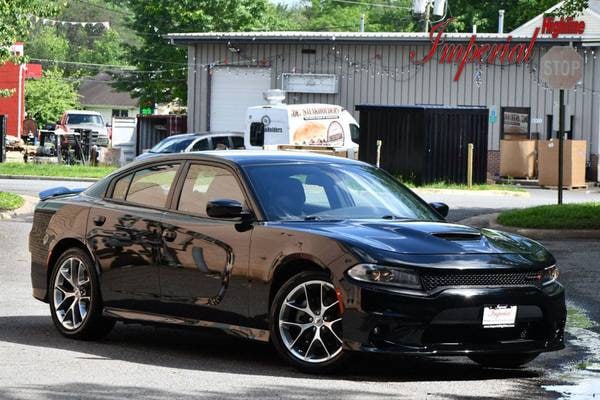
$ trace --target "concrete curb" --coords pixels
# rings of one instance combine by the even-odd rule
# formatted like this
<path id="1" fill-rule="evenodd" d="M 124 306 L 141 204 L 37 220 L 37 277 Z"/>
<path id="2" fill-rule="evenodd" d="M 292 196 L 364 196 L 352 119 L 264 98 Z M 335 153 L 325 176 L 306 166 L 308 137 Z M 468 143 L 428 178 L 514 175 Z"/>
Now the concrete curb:
<path id="1" fill-rule="evenodd" d="M 84 182 L 96 182 L 101 178 L 81 178 L 65 177 L 43 176 L 18 175 L 4 175 L 0 174 L 0 179 L 4 179 L 27 180 L 38 180 L 57 181 L 61 181 Z"/>
<path id="2" fill-rule="evenodd" d="M 530 193 L 526 191 L 522 192 L 503 190 L 468 190 L 452 189 L 430 188 L 411 188 L 414 192 L 419 193 L 440 193 L 447 194 L 470 195 L 499 196 L 530 197 Z"/>
<path id="3" fill-rule="evenodd" d="M 26 195 L 20 195 L 25 201 L 24 205 L 17 209 L 9 211 L 0 212 L 0 220 L 6 219 L 10 219 L 16 217 L 20 215 L 31 214 L 33 213 L 36 205 L 39 201 L 39 199 L 35 197 Z"/>
<path id="4" fill-rule="evenodd" d="M 499 213 L 486 214 L 468 218 L 457 222 L 461 224 L 481 228 L 488 228 L 517 234 L 538 240 L 556 240 L 593 239 L 600 239 L 600 230 L 582 229 L 566 229 L 562 230 L 548 229 L 537 229 L 510 227 L 499 224 L 497 220 Z"/>

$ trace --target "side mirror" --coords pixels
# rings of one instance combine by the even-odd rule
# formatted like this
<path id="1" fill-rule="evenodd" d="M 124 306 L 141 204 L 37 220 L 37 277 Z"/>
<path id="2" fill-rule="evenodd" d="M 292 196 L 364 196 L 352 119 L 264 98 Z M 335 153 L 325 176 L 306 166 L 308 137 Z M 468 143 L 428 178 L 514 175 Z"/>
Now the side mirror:
<path id="1" fill-rule="evenodd" d="M 433 203 L 429 203 L 429 204 L 441 217 L 446 218 L 449 212 L 449 207 L 447 204 L 439 202 L 435 202 Z"/>
<path id="2" fill-rule="evenodd" d="M 241 203 L 235 200 L 227 199 L 219 199 L 208 202 L 206 209 L 207 214 L 209 217 L 223 219 L 229 219 L 238 218 L 242 216 L 243 207 L 242 207 Z"/>

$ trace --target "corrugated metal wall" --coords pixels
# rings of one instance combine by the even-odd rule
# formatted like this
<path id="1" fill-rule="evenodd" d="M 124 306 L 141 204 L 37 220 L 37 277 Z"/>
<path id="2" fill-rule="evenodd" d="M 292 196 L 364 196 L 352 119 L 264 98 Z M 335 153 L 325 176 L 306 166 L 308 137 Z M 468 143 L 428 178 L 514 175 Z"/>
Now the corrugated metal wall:
<path id="1" fill-rule="evenodd" d="M 461 105 L 495 106 L 499 117 L 502 106 L 531 107 L 531 119 L 541 119 L 543 123 L 530 126 L 533 132 L 539 132 L 542 138 L 546 135 L 547 115 L 553 114 L 554 104 L 558 102 L 558 94 L 538 84 L 539 62 L 549 47 L 537 47 L 531 65 L 467 65 L 458 82 L 452 81 L 458 65 L 439 64 L 437 57 L 421 67 L 409 63 L 409 51 L 416 51 L 418 60 L 430 49 L 427 45 L 418 45 L 402 43 L 385 45 L 361 43 L 351 44 L 333 44 L 329 45 L 304 43 L 276 44 L 239 44 L 240 54 L 233 54 L 224 43 L 195 44 L 189 47 L 188 128 L 193 131 L 205 130 L 208 126 L 210 82 L 208 63 L 228 64 L 231 73 L 243 73 L 244 68 L 236 65 L 247 63 L 268 66 L 272 69 L 272 88 L 281 88 L 281 73 L 335 73 L 340 81 L 338 94 L 316 94 L 288 93 L 287 103 L 329 103 L 341 105 L 356 115 L 355 104 L 431 104 L 452 106 Z M 587 48 L 578 50 L 585 57 L 583 88 L 566 93 L 567 109 L 574 114 L 574 139 L 588 140 L 588 153 L 599 154 L 600 119 L 600 67 L 596 58 L 599 48 Z M 500 118 L 497 122 L 489 125 L 489 150 L 499 150 Z M 314 54 L 302 53 L 307 49 L 314 50 Z"/>

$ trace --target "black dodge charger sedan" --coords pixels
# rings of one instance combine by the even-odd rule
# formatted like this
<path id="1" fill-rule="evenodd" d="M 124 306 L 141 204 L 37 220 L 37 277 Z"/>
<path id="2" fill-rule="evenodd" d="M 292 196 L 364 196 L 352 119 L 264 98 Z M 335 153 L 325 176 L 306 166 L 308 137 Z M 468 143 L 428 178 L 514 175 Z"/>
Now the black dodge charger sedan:
<path id="1" fill-rule="evenodd" d="M 427 204 L 385 172 L 364 163 L 328 156 L 291 152 L 228 151 L 160 156 L 128 165 L 81 192 L 58 189 L 43 193 L 36 209 L 30 238 L 33 296 L 48 303 L 54 323 L 63 335 L 77 339 L 97 339 L 108 333 L 117 321 L 217 328 L 236 335 L 272 343 L 281 355 L 295 366 L 309 372 L 328 371 L 341 365 L 353 351 L 418 355 L 464 355 L 487 367 L 518 367 L 544 352 L 562 349 L 565 318 L 564 288 L 557 282 L 558 271 L 554 258 L 537 242 L 518 236 L 487 229 L 477 229 L 445 222 L 448 207 L 440 203 Z"/>

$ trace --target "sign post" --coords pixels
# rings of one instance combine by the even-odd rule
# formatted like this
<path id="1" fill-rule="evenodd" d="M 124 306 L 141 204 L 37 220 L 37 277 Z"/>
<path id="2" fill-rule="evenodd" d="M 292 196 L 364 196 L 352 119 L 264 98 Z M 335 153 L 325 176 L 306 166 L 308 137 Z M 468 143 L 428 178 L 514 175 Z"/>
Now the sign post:
<path id="1" fill-rule="evenodd" d="M 558 177 L 558 204 L 563 204 L 563 170 L 564 162 L 563 157 L 564 153 L 565 115 L 564 90 L 573 89 L 578 82 L 582 79 L 583 71 L 583 59 L 574 48 L 567 46 L 554 46 L 541 58 L 540 63 L 541 65 L 540 78 L 547 83 L 549 87 L 560 90 L 559 95 L 559 132 Z"/>

